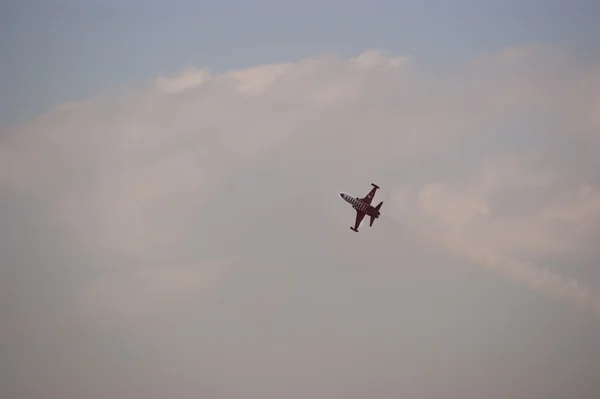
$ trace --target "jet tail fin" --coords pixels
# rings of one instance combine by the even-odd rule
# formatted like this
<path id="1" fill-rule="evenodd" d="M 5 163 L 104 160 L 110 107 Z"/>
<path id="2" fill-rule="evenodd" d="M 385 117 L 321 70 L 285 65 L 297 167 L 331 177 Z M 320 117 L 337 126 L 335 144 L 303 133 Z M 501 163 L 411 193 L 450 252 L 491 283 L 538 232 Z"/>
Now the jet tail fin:
<path id="1" fill-rule="evenodd" d="M 375 220 L 378 216 L 370 216 L 370 220 L 369 225 L 371 228 Z M 378 213 L 383 203 L 383 201 L 381 201 L 375 208 L 377 211 Z"/>

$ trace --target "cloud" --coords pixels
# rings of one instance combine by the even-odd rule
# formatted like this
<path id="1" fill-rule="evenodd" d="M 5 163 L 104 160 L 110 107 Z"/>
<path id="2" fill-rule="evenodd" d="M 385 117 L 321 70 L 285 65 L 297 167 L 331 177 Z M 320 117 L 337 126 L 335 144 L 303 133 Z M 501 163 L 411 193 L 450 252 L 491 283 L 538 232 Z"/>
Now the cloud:
<path id="1" fill-rule="evenodd" d="M 535 162 L 537 156 L 522 154 L 488 158 L 475 174 L 468 176 L 459 183 L 447 181 L 429 183 L 410 191 L 406 188 L 393 196 L 400 211 L 395 217 L 405 218 L 409 212 L 412 223 L 426 225 L 429 238 L 440 245 L 485 267 L 495 270 L 532 288 L 569 301 L 600 314 L 600 291 L 595 280 L 589 288 L 575 280 L 535 264 L 554 259 L 588 253 L 597 261 L 598 253 L 594 238 L 600 235 L 600 204 L 598 190 L 585 183 L 578 187 L 571 183 L 571 192 L 559 190 L 551 183 L 557 175 L 552 176 Z M 567 274 L 574 271 L 566 269 Z"/>
<path id="2" fill-rule="evenodd" d="M 169 77 L 161 77 L 156 80 L 156 85 L 158 89 L 170 94 L 177 94 L 201 85 L 211 78 L 209 70 L 197 70 L 192 67 L 187 67 L 180 75 Z"/>
<path id="3" fill-rule="evenodd" d="M 442 151 L 455 151 L 461 140 L 506 133 L 485 132 L 485 126 L 529 112 L 533 118 L 539 112 L 560 125 L 584 126 L 584 114 L 593 119 L 593 91 L 577 89 L 597 75 L 576 65 L 564 54 L 553 49 L 522 47 L 483 56 L 442 76 L 426 75 L 406 58 L 394 57 L 380 50 L 366 51 L 353 60 L 327 55 L 292 63 L 260 66 L 213 75 L 206 70 L 188 67 L 175 76 L 157 78 L 155 86 L 136 94 L 115 95 L 60 108 L 16 130 L 2 147 L 4 189 L 20 186 L 23 194 L 45 197 L 49 223 L 79 250 L 94 256 L 110 255 L 165 262 L 198 227 L 190 215 L 202 213 L 229 177 L 270 157 L 279 156 L 281 168 L 311 166 L 329 176 L 341 176 L 342 171 L 392 169 L 407 159 L 426 158 Z M 532 157 L 524 152 L 508 155 L 491 153 L 474 177 L 467 175 L 461 184 L 425 181 L 419 195 L 420 207 L 453 235 L 458 230 L 504 254 L 516 251 L 569 251 L 584 231 L 574 232 L 572 238 L 549 225 L 569 217 L 574 230 L 586 223 L 584 217 L 595 218 L 594 191 L 585 198 L 576 199 L 579 211 L 552 202 L 552 194 L 529 210 L 528 216 L 493 218 L 500 211 L 489 202 L 496 193 L 509 192 L 517 198 L 538 189 L 551 193 L 553 175 L 541 168 L 531 169 Z M 257 178 L 256 188 L 269 190 L 269 183 Z"/>
<path id="4" fill-rule="evenodd" d="M 203 264 L 190 266 L 170 265 L 163 267 L 146 267 L 133 270 L 125 270 L 104 276 L 90 283 L 82 293 L 81 312 L 86 321 L 92 324 L 112 325 L 131 320 L 152 320 L 160 313 L 169 313 L 197 299 L 199 295 L 211 295 L 217 287 L 220 279 L 224 277 L 226 271 L 225 265 L 207 261 Z"/>
<path id="5" fill-rule="evenodd" d="M 25 300 L 20 306 L 4 305 L 5 319 L 15 320 L 12 338 L 27 326 L 27 334 L 41 333 L 51 320 L 65 320 L 92 330 L 110 326 L 148 327 L 166 314 L 182 319 L 203 311 L 202 304 L 214 297 L 221 306 L 245 286 L 245 278 L 288 272 L 300 261 L 303 270 L 317 261 L 343 265 L 372 258 L 376 248 L 382 263 L 400 264 L 404 245 L 382 219 L 349 239 L 348 228 L 354 216 L 335 196 L 340 189 L 360 195 L 372 181 L 380 185 L 384 214 L 421 233 L 423 249 L 436 245 L 450 250 L 454 257 L 492 269 L 549 294 L 597 310 L 600 278 L 580 264 L 598 264 L 597 240 L 600 236 L 600 177 L 598 171 L 600 70 L 551 47 L 518 47 L 487 55 L 436 73 L 426 71 L 416 60 L 373 49 L 348 60 L 331 53 L 297 61 L 215 73 L 206 68 L 188 67 L 142 88 L 127 88 L 53 110 L 4 134 L 0 147 L 0 189 L 7 200 L 0 204 L 0 213 L 8 222 L 2 224 L 1 262 L 7 265 L 0 283 Z M 280 300 L 293 286 L 277 289 Z"/>

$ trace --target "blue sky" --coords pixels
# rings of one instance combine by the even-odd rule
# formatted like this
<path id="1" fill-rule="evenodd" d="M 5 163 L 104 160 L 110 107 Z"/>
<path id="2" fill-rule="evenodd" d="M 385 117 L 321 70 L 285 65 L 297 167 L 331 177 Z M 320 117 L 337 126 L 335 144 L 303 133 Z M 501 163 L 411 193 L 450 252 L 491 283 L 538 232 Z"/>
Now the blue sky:
<path id="1" fill-rule="evenodd" d="M 509 45 L 535 43 L 564 45 L 582 57 L 597 57 L 600 52 L 599 3 L 592 1 L 516 1 L 488 2 L 473 0 L 447 1 L 346 2 L 338 1 L 316 2 L 240 1 L 189 2 L 179 1 L 94 1 L 8 1 L 1 4 L 0 43 L 0 86 L 4 93 L 0 105 L 2 125 L 13 124 L 45 111 L 56 104 L 90 97 L 105 88 L 136 82 L 176 71 L 187 65 L 206 66 L 216 71 L 259 64 L 292 60 L 325 52 L 355 55 L 368 48 L 385 48 L 396 54 L 411 55 L 428 67 L 434 68 L 462 60 L 482 51 L 494 51 Z"/>

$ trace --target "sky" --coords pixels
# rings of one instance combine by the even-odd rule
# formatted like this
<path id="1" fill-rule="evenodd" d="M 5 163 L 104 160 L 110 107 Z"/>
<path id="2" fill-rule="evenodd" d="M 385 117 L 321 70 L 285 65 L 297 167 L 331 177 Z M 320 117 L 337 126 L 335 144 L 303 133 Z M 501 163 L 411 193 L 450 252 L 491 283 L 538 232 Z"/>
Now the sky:
<path id="1" fill-rule="evenodd" d="M 342 1 L 338 0 L 293 2 L 269 0 L 244 1 L 240 0 L 207 1 L 111 0 L 5 0 L 0 5 L 0 88 L 4 94 L 0 100 L 0 121 L 13 125 L 50 109 L 57 103 L 85 99 L 111 87 L 144 82 L 160 74 L 175 73 L 187 64 L 217 71 L 299 59 L 329 52 L 352 56 L 371 48 L 384 48 L 396 54 L 410 55 L 423 61 L 423 67 L 438 68 L 476 55 L 482 51 L 498 50 L 514 44 L 545 44 L 564 45 L 586 57 L 598 60 L 600 52 L 598 39 L 597 17 L 600 13 L 600 4 L 592 0 L 545 0 L 482 2 L 477 0 L 435 1 Z"/>
<path id="2" fill-rule="evenodd" d="M 0 398 L 55 398 L 287 398 L 534 398 L 600 398 L 600 173 L 600 75 L 598 5 L 584 1 L 476 2 L 309 2 L 290 5 L 280 2 L 114 2 L 86 1 L 4 1 L 0 6 L 0 265 Z M 342 191 L 362 198 L 372 182 L 381 187 L 373 201 L 383 201 L 381 218 L 353 233 L 354 210 L 337 195 Z"/>

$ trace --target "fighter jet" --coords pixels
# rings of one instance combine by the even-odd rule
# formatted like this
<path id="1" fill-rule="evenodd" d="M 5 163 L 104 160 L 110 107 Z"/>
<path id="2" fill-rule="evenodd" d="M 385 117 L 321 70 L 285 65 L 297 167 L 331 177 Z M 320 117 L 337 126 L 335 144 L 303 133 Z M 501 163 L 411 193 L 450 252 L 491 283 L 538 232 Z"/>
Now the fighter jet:
<path id="1" fill-rule="evenodd" d="M 340 192 L 339 195 L 342 199 L 351 204 L 356 211 L 356 217 L 354 226 L 349 228 L 358 233 L 358 228 L 366 214 L 370 217 L 369 227 L 373 225 L 375 219 L 379 218 L 380 214 L 380 209 L 384 201 L 381 201 L 377 206 L 373 207 L 371 203 L 374 197 L 376 190 L 380 188 L 375 183 L 370 183 L 373 187 L 369 193 L 363 198 L 354 197 L 344 192 Z"/>

